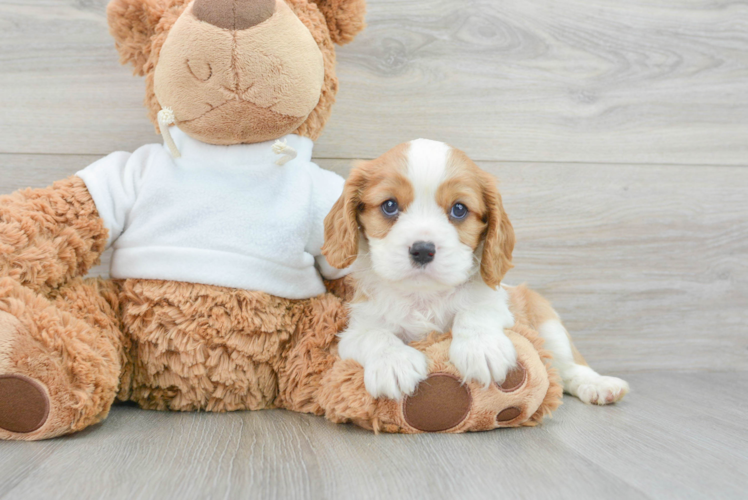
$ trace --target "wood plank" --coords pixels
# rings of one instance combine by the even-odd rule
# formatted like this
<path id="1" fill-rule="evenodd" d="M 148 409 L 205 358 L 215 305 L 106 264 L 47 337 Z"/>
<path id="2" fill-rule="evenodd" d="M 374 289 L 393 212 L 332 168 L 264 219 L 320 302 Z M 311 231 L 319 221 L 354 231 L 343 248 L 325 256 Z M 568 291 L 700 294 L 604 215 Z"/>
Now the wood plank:
<path id="1" fill-rule="evenodd" d="M 562 424 L 552 429 L 548 425 L 543 428 L 605 471 L 625 480 L 628 485 L 659 499 L 743 498 L 748 484 L 748 433 L 743 423 L 745 412 L 743 397 L 748 391 L 748 373 L 670 373 L 652 372 L 627 375 L 633 386 L 628 403 L 605 408 L 603 412 L 595 413 L 577 401 L 566 398 Z M 608 429 L 608 437 L 601 443 L 596 438 Z"/>
<path id="2" fill-rule="evenodd" d="M 0 178 L 0 194 L 7 194 L 17 190 L 29 187 L 34 188 L 41 188 L 49 186 L 55 181 L 67 178 L 101 158 L 101 155 L 67 155 L 45 154 L 32 155 L 16 154 L 0 154 L 0 170 L 3 174 Z"/>
<path id="3" fill-rule="evenodd" d="M 375 435 L 351 426 L 334 425 L 319 417 L 282 411 L 246 412 L 227 414 L 146 412 L 130 406 L 116 407 L 107 421 L 80 434 L 42 443 L 0 442 L 0 497 L 7 499 L 46 498 L 263 498 L 406 498 L 582 498 L 742 498 L 748 481 L 747 433 L 741 422 L 720 420 L 720 414 L 738 415 L 748 383 L 744 373 L 649 373 L 626 374 L 634 390 L 620 405 L 602 408 L 587 406 L 571 398 L 542 427 L 462 435 Z"/>
<path id="4" fill-rule="evenodd" d="M 368 30 L 356 41 L 338 51 L 341 92 L 327 130 L 317 147 L 317 156 L 328 158 L 372 158 L 397 143 L 421 136 L 444 140 L 466 150 L 472 157 L 485 160 L 746 165 L 748 156 L 748 9 L 744 3 L 727 0 L 692 0 L 673 3 L 665 0 L 635 0 L 623 4 L 615 0 L 526 1 L 460 0 L 369 0 Z M 142 106 L 143 82 L 119 66 L 104 19 L 105 0 L 0 0 L 0 110 L 0 152 L 33 153 L 105 154 L 115 150 L 131 150 L 156 138 Z"/>
<path id="5" fill-rule="evenodd" d="M 623 3 L 614 0 L 524 1 L 389 0 L 370 3 L 370 26 L 358 42 L 340 50 L 341 100 L 326 135 L 336 144 L 321 143 L 317 154 L 337 158 L 339 149 L 354 143 L 357 155 L 374 156 L 402 140 L 424 137 L 445 141 L 466 150 L 473 158 L 487 160 L 667 163 L 746 164 L 748 157 L 748 40 L 746 5 L 733 2 L 641 0 Z"/>
<path id="6" fill-rule="evenodd" d="M 507 283 L 527 283 L 550 299 L 561 314 L 580 349 L 599 371 L 668 369 L 673 370 L 748 370 L 748 220 L 745 216 L 748 211 L 748 169 L 726 167 L 676 167 L 648 165 L 619 165 L 484 163 L 480 165 L 500 178 L 505 205 L 517 232 L 515 267 L 507 276 Z M 0 183 L 0 194 L 22 186 L 45 186 L 76 171 L 98 157 L 39 155 L 0 155 L 4 175 Z M 319 160 L 320 165 L 346 176 L 351 163 L 347 161 Z M 108 254 L 92 275 L 107 275 Z"/>
<path id="7" fill-rule="evenodd" d="M 225 414 L 187 413 L 157 413 L 118 407 L 104 424 L 81 434 L 49 443 L 1 443 L 0 494 L 4 499 L 99 497 L 107 490 L 107 498 L 265 498 L 269 499 L 346 498 L 376 499 L 388 496 L 396 498 L 487 498 L 497 489 L 514 493 L 524 490 L 540 492 L 556 490 L 560 493 L 584 499 L 586 493 L 600 499 L 623 493 L 623 498 L 638 498 L 637 492 L 622 480 L 601 471 L 552 438 L 548 439 L 535 432 L 538 442 L 526 431 L 466 436 L 377 436 L 359 429 L 331 424 L 318 417 L 275 411 Z M 558 484 L 533 460 L 543 453 L 548 457 L 542 464 L 569 479 Z M 41 448 L 44 459 L 26 459 L 30 448 Z"/>
<path id="8" fill-rule="evenodd" d="M 1 0 L 0 5 L 0 63 L 3 67 L 0 77 L 0 108 L 2 112 L 0 123 L 0 152 L 91 153 L 102 155 L 117 150 L 131 150 L 156 138 L 154 131 L 146 117 L 143 105 L 144 87 L 143 79 L 130 76 L 131 70 L 120 65 L 105 19 L 106 0 L 77 1 L 73 0 L 41 0 L 23 1 Z"/>

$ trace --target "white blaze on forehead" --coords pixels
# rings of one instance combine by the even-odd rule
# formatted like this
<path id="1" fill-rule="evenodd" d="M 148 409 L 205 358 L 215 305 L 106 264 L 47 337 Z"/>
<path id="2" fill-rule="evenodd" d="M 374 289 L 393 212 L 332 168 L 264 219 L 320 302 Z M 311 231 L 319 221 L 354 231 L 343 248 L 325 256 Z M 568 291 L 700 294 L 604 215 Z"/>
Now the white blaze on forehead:
<path id="1" fill-rule="evenodd" d="M 363 258 L 370 259 L 370 267 L 376 275 L 386 280 L 391 284 L 398 283 L 407 290 L 434 289 L 446 289 L 466 282 L 474 271 L 475 256 L 471 247 L 461 243 L 456 226 L 451 223 L 445 210 L 437 201 L 436 197 L 440 187 L 450 176 L 450 159 L 453 151 L 451 147 L 441 142 L 420 139 L 410 142 L 402 152 L 407 162 L 407 181 L 413 188 L 413 201 L 405 207 L 384 237 L 380 238 L 368 238 L 368 254 Z M 416 241 L 425 241 L 433 243 L 436 249 L 434 260 L 426 268 L 414 267 L 410 257 L 409 250 Z"/>
<path id="2" fill-rule="evenodd" d="M 408 176 L 412 183 L 414 190 L 416 203 L 434 199 L 438 188 L 445 178 L 447 161 L 451 147 L 444 143 L 425 139 L 418 139 L 411 142 L 407 153 L 408 159 Z"/>

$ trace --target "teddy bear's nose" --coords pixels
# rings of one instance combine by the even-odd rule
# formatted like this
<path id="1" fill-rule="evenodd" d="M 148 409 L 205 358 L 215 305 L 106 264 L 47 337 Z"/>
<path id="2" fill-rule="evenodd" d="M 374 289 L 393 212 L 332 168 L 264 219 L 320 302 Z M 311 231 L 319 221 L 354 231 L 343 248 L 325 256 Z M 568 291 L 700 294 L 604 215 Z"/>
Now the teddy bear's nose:
<path id="1" fill-rule="evenodd" d="M 248 29 L 261 23 L 272 16 L 275 10 L 275 0 L 196 0 L 193 6 L 193 14 L 200 20 L 211 24 L 223 29 L 236 30 Z"/>

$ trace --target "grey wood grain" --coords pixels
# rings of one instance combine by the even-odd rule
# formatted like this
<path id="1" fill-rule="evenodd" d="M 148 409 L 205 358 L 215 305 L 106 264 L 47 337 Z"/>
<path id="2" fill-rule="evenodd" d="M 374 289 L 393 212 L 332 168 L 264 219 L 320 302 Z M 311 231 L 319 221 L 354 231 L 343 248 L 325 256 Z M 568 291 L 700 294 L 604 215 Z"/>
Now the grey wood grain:
<path id="1" fill-rule="evenodd" d="M 528 1 L 462 0 L 369 0 L 368 28 L 355 42 L 339 50 L 340 95 L 326 132 L 318 144 L 317 155 L 329 158 L 373 157 L 401 141 L 424 136 L 457 144 L 478 160 L 617 162 L 744 165 L 748 160 L 748 6 L 735 0 L 636 0 L 623 3 L 613 0 Z M 105 154 L 115 150 L 131 150 L 155 137 L 142 105 L 144 83 L 131 76 L 128 68 L 119 67 L 104 17 L 106 0 L 0 0 L 0 152 L 33 153 Z"/>
<path id="2" fill-rule="evenodd" d="M 725 167 L 679 167 L 648 165 L 546 164 L 481 162 L 481 166 L 498 177 L 506 209 L 516 229 L 515 268 L 506 276 L 507 283 L 526 283 L 548 297 L 559 311 L 579 348 L 599 371 L 668 369 L 673 370 L 748 370 L 748 208 L 748 169 Z M 94 156 L 21 155 L 0 155 L 0 194 L 24 186 L 40 187 L 70 175 L 98 157 Z M 320 165 L 346 176 L 350 167 L 350 161 L 319 159 Z M 109 254 L 101 265 L 92 271 L 92 275 L 107 275 Z"/>
<path id="3" fill-rule="evenodd" d="M 744 395 L 748 389 L 746 373 L 650 373 L 620 374 L 632 382 L 633 392 L 619 405 L 603 408 L 586 406 L 571 398 L 539 428 L 504 430 L 466 435 L 375 435 L 357 428 L 331 424 L 322 418 L 282 411 L 248 412 L 226 414 L 145 412 L 133 407 L 116 407 L 107 421 L 75 436 L 39 443 L 0 442 L 0 499 L 59 498 L 197 499 L 208 498 L 362 498 L 477 498 L 630 498 L 634 499 L 743 498 L 748 482 L 748 434 L 738 418 L 745 410 Z"/>

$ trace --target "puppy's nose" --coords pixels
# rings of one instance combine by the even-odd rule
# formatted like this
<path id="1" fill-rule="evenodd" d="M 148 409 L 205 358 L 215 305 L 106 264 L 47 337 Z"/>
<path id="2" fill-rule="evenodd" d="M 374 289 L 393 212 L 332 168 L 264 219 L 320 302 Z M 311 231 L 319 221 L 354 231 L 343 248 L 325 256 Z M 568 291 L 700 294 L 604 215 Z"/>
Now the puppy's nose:
<path id="1" fill-rule="evenodd" d="M 415 264 L 423 266 L 433 261 L 436 251 L 435 245 L 431 242 L 419 241 L 413 244 L 410 248 L 409 251 L 411 259 Z"/>
<path id="2" fill-rule="evenodd" d="M 243 30 L 256 26 L 272 16 L 275 10 L 275 0 L 196 0 L 193 6 L 193 13 L 198 19 L 223 29 L 234 30 Z"/>

